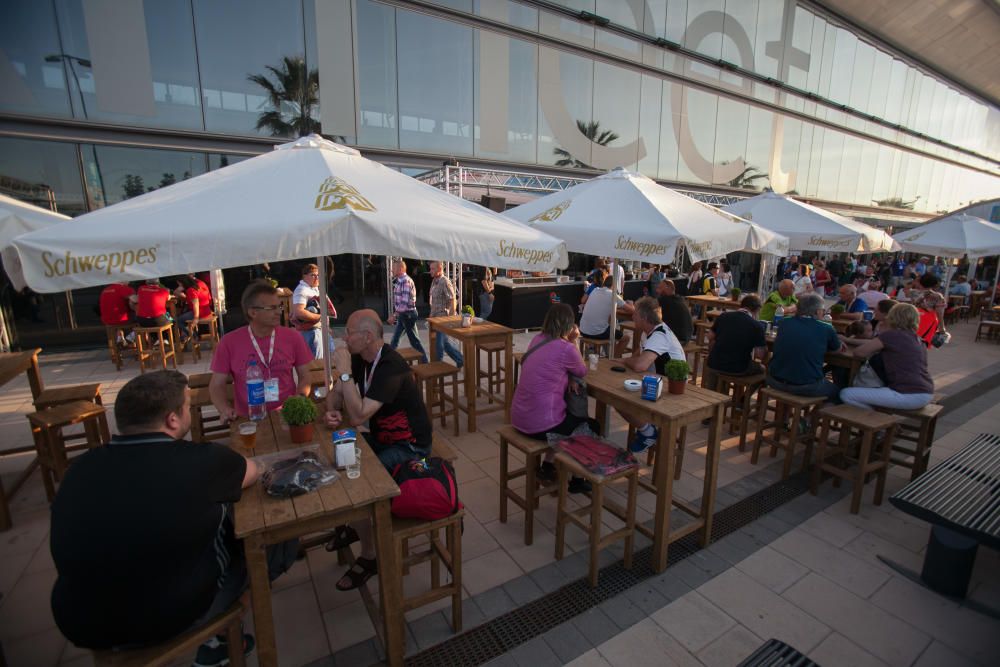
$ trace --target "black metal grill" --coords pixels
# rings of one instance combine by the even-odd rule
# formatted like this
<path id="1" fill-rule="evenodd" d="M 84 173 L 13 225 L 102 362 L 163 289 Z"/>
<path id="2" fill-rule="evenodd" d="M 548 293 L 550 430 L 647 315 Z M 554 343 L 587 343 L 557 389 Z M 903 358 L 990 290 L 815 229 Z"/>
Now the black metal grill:
<path id="1" fill-rule="evenodd" d="M 651 565 L 652 547 L 647 547 L 633 554 L 633 568 L 626 570 L 620 560 L 601 569 L 598 586 L 592 589 L 584 576 L 553 592 L 410 657 L 405 661 L 410 667 L 437 666 L 444 664 L 477 665 L 487 662 L 540 635 L 636 585 L 654 574 Z M 761 490 L 717 512 L 713 518 L 712 542 L 720 539 L 740 529 L 805 492 L 808 488 L 808 477 L 801 473 Z M 668 553 L 668 565 L 674 565 L 700 549 L 695 534 L 691 534 L 671 544 Z"/>

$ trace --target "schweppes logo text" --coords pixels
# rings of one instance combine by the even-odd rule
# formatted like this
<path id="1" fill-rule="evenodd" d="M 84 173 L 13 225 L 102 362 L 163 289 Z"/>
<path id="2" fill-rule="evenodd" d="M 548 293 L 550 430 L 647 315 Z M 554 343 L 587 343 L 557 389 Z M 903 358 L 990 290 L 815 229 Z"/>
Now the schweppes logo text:
<path id="1" fill-rule="evenodd" d="M 550 222 L 555 220 L 560 217 L 563 212 L 568 209 L 572 202 L 571 198 L 529 219 L 529 222 Z"/>
<path id="2" fill-rule="evenodd" d="M 842 247 L 851 247 L 856 241 L 849 239 L 829 239 L 819 236 L 811 236 L 809 242 L 810 245 L 833 248 Z"/>
<path id="3" fill-rule="evenodd" d="M 315 208 L 323 211 L 349 208 L 359 211 L 376 211 L 374 205 L 362 195 L 357 189 L 339 177 L 330 177 L 322 182 L 315 203 Z"/>
<path id="4" fill-rule="evenodd" d="M 636 253 L 643 256 L 660 255 L 664 254 L 668 251 L 668 246 L 664 244 L 659 244 L 637 241 L 624 235 L 620 235 L 617 240 L 615 247 L 616 250 L 624 250 Z"/>
<path id="5" fill-rule="evenodd" d="M 706 241 L 700 242 L 688 243 L 687 246 L 689 253 L 699 256 L 705 256 L 709 254 L 712 248 L 713 243 L 710 239 Z"/>
<path id="6" fill-rule="evenodd" d="M 529 264 L 551 264 L 553 257 L 553 252 L 521 247 L 514 243 L 501 240 L 499 243 L 498 256 L 503 257 L 520 259 Z"/>
<path id="7" fill-rule="evenodd" d="M 144 265 L 156 263 L 157 246 L 145 248 L 93 255 L 74 255 L 70 250 L 61 255 L 48 251 L 43 251 L 41 256 L 45 269 L 44 275 L 48 278 L 99 271 L 110 275 L 114 272 L 124 273 L 128 268 L 134 265 Z"/>

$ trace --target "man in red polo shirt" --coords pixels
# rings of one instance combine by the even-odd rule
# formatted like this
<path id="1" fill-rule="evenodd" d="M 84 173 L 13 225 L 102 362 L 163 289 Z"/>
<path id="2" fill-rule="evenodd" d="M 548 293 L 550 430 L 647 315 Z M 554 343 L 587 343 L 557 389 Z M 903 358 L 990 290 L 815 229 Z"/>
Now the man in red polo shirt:
<path id="1" fill-rule="evenodd" d="M 144 327 L 161 326 L 168 324 L 171 320 L 166 311 L 166 305 L 170 295 L 169 290 L 160 284 L 157 279 L 148 280 L 138 290 L 134 297 L 136 320 L 139 325 Z"/>
<path id="2" fill-rule="evenodd" d="M 107 285 L 100 294 L 99 303 L 100 316 L 102 323 L 108 326 L 120 325 L 128 322 L 132 317 L 132 311 L 130 299 L 136 292 L 125 282 Z"/>

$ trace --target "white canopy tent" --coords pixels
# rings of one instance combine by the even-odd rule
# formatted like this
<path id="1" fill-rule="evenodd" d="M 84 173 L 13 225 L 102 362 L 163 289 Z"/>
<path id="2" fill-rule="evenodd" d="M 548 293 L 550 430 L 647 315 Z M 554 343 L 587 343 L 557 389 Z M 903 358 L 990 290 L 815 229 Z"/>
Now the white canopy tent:
<path id="1" fill-rule="evenodd" d="M 868 225 L 774 192 L 765 192 L 754 197 L 742 200 L 724 207 L 723 210 L 751 221 L 788 238 L 790 249 L 798 251 L 865 253 L 886 252 L 898 250 L 891 237 L 884 231 Z"/>
<path id="2" fill-rule="evenodd" d="M 25 280 L 35 291 L 46 292 L 276 261 L 318 257 L 344 253 L 369 253 L 471 263 L 534 271 L 566 266 L 565 244 L 555 238 L 425 184 L 361 156 L 359 152 L 313 135 L 279 146 L 273 151 L 79 217 L 63 229 L 38 231 L 18 237 L 4 257 L 15 251 L 23 266 Z M 321 299 L 324 328 L 327 324 L 325 299 Z M 325 274 L 325 261 L 316 262 Z"/>
<path id="3" fill-rule="evenodd" d="M 1000 255 L 1000 225 L 962 213 L 945 216 L 895 235 L 895 240 L 908 252 L 923 253 L 954 258 L 968 255 L 970 261 L 986 256 Z M 1000 263 L 998 263 L 997 275 L 994 276 L 994 299 L 996 295 L 997 280 L 1000 276 Z M 950 284 L 951 273 L 949 270 L 945 289 L 946 295 Z"/>
<path id="4" fill-rule="evenodd" d="M 675 262 L 679 247 L 686 251 L 692 263 L 720 257 L 732 252 L 788 253 L 788 240 L 783 236 L 658 184 L 647 176 L 617 168 L 588 181 L 519 206 L 505 213 L 510 217 L 565 240 L 568 250 L 616 259 L 665 264 Z M 616 321 L 613 311 L 611 326 L 613 338 Z"/>

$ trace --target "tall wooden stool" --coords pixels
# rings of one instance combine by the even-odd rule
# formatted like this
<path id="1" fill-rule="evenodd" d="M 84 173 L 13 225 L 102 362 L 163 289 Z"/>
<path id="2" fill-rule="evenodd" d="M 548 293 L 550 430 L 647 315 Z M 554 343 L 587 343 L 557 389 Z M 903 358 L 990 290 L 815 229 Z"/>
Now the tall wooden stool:
<path id="1" fill-rule="evenodd" d="M 608 476 L 595 475 L 566 453 L 556 453 L 555 462 L 558 473 L 558 496 L 555 551 L 556 560 L 563 559 L 565 547 L 565 530 L 568 521 L 582 528 L 589 535 L 589 584 L 596 588 L 598 581 L 599 551 L 615 541 L 624 540 L 624 566 L 631 569 L 635 527 L 635 514 L 638 479 L 638 466 L 633 466 Z M 591 484 L 590 504 L 575 510 L 567 509 L 568 482 L 571 475 L 581 477 Z M 605 485 L 623 478 L 628 479 L 626 507 L 622 507 L 615 502 L 605 497 Z M 625 522 L 625 526 L 602 536 L 602 513 L 605 508 Z"/>
<path id="2" fill-rule="evenodd" d="M 136 351 L 140 366 L 140 373 L 144 373 L 146 360 L 152 359 L 152 357 L 158 355 L 161 361 L 163 370 L 167 370 L 167 360 L 171 358 L 174 369 L 177 369 L 177 362 L 175 340 L 173 334 L 173 324 L 167 324 L 160 326 L 135 328 L 136 338 Z"/>
<path id="3" fill-rule="evenodd" d="M 841 479 L 850 480 L 853 484 L 850 512 L 856 515 L 859 511 L 864 484 L 868 474 L 875 473 L 877 480 L 874 495 L 874 505 L 881 505 L 898 417 L 892 415 L 847 405 L 824 407 L 818 411 L 820 430 L 816 464 L 812 472 L 811 491 L 813 495 L 817 493 L 823 471 L 834 475 L 834 486 L 839 486 Z M 828 442 L 831 429 L 839 429 L 839 437 L 835 445 Z M 852 438 L 852 428 L 860 431 L 860 443 L 855 451 L 857 441 Z M 835 465 L 827 460 L 828 456 L 836 458 L 841 465 Z"/>
<path id="4" fill-rule="evenodd" d="M 763 373 L 739 376 L 717 373 L 716 387 L 705 387 L 720 393 L 731 395 L 731 402 L 728 407 L 729 413 L 729 434 L 739 434 L 739 451 L 745 451 L 749 422 L 753 406 L 753 396 L 757 389 L 764 385 L 765 377 Z"/>
<path id="5" fill-rule="evenodd" d="M 457 436 L 459 432 L 458 368 L 446 362 L 438 361 L 415 365 L 412 370 L 417 380 L 418 391 L 423 391 L 429 418 L 432 424 L 434 419 L 440 417 L 442 427 L 446 425 L 446 419 L 448 415 L 453 415 L 454 419 L 453 434 Z M 451 388 L 451 396 L 447 396 L 445 391 L 449 383 Z M 450 402 L 451 408 L 446 407 Z"/>
<path id="6" fill-rule="evenodd" d="M 708 350 L 707 346 L 699 344 L 693 341 L 690 341 L 682 346 L 686 357 L 690 358 L 691 378 L 691 383 L 697 385 L 703 357 L 707 358 Z"/>
<path id="7" fill-rule="evenodd" d="M 808 467 L 811 457 L 811 451 L 814 438 L 815 424 L 812 419 L 812 412 L 826 401 L 824 397 L 808 397 L 795 395 L 768 387 L 761 387 L 759 391 L 756 411 L 757 425 L 756 434 L 751 459 L 752 464 L 757 465 L 761 445 L 771 445 L 771 457 L 775 456 L 779 448 L 785 450 L 782 479 L 787 479 L 790 474 L 795 447 L 801 443 L 805 448 L 802 471 Z M 809 427 L 803 432 L 800 427 L 800 421 L 803 417 L 809 421 Z M 773 409 L 774 420 L 767 420 L 767 409 Z M 767 429 L 773 429 L 773 435 L 764 436 Z M 774 401 L 773 408 L 769 404 Z"/>
<path id="8" fill-rule="evenodd" d="M 414 366 L 420 363 L 423 357 L 423 355 L 411 347 L 401 347 L 396 350 L 408 365 Z"/>
<path id="9" fill-rule="evenodd" d="M 607 339 L 592 338 L 581 335 L 579 338 L 579 346 L 582 357 L 586 360 L 588 354 L 591 350 L 600 356 L 603 354 L 610 356 L 608 352 L 609 348 L 609 343 Z"/>
<path id="10" fill-rule="evenodd" d="M 910 411 L 879 408 L 879 411 L 899 417 L 895 439 L 892 445 L 892 452 L 901 456 L 890 455 L 891 463 L 911 469 L 911 482 L 926 471 L 929 464 L 930 450 L 934 440 L 937 418 L 945 407 L 935 403 L 931 403 L 918 410 Z M 912 443 L 912 447 L 906 444 L 905 442 Z"/>
<path id="11" fill-rule="evenodd" d="M 686 441 L 687 424 L 679 428 L 675 449 L 674 479 L 679 480 L 682 474 L 682 468 L 684 457 Z M 646 453 L 646 466 L 654 466 L 653 479 L 656 475 L 656 455 L 657 447 L 653 446 L 648 449 Z M 630 424 L 628 429 L 626 442 L 631 442 L 636 434 L 636 428 Z M 639 485 L 654 493 L 658 492 L 652 484 L 647 485 L 646 480 L 640 479 Z"/>
<path id="12" fill-rule="evenodd" d="M 119 333 L 124 340 L 126 336 L 133 331 L 135 327 L 134 323 L 126 323 L 121 325 L 105 326 L 108 346 L 111 359 L 116 366 L 116 370 L 120 371 L 123 365 L 125 356 L 136 356 L 136 350 L 132 348 L 123 348 L 118 345 Z"/>
<path id="13" fill-rule="evenodd" d="M 230 437 L 230 428 L 227 424 L 223 424 L 221 417 L 217 414 L 206 416 L 204 410 L 213 406 L 208 387 L 192 388 L 190 393 L 191 399 L 191 433 L 193 442 L 202 442 Z M 227 388 L 227 394 L 232 395 L 232 387 L 230 384 Z"/>
<path id="14" fill-rule="evenodd" d="M 533 542 L 533 520 L 540 498 L 557 490 L 557 483 L 544 484 L 537 479 L 536 472 L 544 457 L 551 449 L 547 442 L 528 437 L 509 424 L 499 427 L 498 432 L 500 439 L 500 523 L 506 523 L 508 515 L 508 499 L 525 510 L 524 529 L 524 543 L 530 546 Z M 511 461 L 509 457 L 509 449 L 511 445 L 524 455 L 525 462 L 523 467 L 511 469 Z M 525 488 L 522 494 L 511 488 L 510 481 L 525 476 Z"/>
<path id="15" fill-rule="evenodd" d="M 90 402 L 99 405 L 103 405 L 101 394 L 101 383 L 95 383 L 43 388 L 33 402 L 35 410 L 42 410 L 64 404 L 80 401 Z M 111 438 L 106 415 L 102 415 L 99 419 L 99 425 L 104 442 L 109 442 Z M 85 435 L 71 435 L 63 436 L 65 440 L 85 438 Z"/>
<path id="16" fill-rule="evenodd" d="M 499 395 L 504 386 L 504 380 L 505 366 L 502 358 L 506 348 L 506 341 L 492 341 L 476 344 L 476 355 L 481 351 L 486 352 L 487 365 L 485 371 L 482 364 L 478 364 L 478 375 L 477 382 L 482 379 L 486 380 L 487 395 L 490 405 L 494 402 L 494 395 Z"/>
<path id="17" fill-rule="evenodd" d="M 85 443 L 70 449 L 89 448 L 105 445 L 109 440 L 103 436 L 107 432 L 106 407 L 88 401 L 73 401 L 35 412 L 27 415 L 31 427 L 43 481 L 48 499 L 51 503 L 55 496 L 55 482 L 61 481 L 69 465 L 65 440 L 62 430 L 67 427 L 78 424 L 83 424 L 85 432 Z"/>
<path id="18" fill-rule="evenodd" d="M 207 345 L 214 348 L 219 340 L 217 325 L 217 316 L 212 312 L 209 317 L 201 318 L 187 322 L 187 337 L 182 344 L 179 340 L 180 333 L 179 326 L 177 331 L 179 345 L 178 352 L 180 363 L 184 364 L 184 353 L 190 348 L 194 361 L 200 361 L 202 346 Z M 202 335 L 202 327 L 207 327 L 208 331 Z"/>
<path id="19" fill-rule="evenodd" d="M 134 650 L 116 651 L 98 651 L 94 653 L 95 667 L 166 667 L 186 658 L 202 644 L 218 634 L 225 633 L 227 639 L 229 663 L 230 667 L 244 667 L 245 663 L 242 624 L 244 608 L 237 602 L 233 607 L 210 621 L 206 625 L 190 630 L 172 639 L 157 645 Z"/>
<path id="20" fill-rule="evenodd" d="M 431 565 L 431 589 L 410 597 L 402 596 L 402 609 L 404 613 L 447 597 L 451 598 L 453 632 L 457 633 L 462 631 L 462 526 L 465 510 L 460 510 L 455 514 L 440 520 L 405 519 L 393 517 L 392 523 L 393 545 L 396 550 L 399 567 L 397 575 L 401 578 L 415 565 L 429 561 Z M 450 582 L 441 584 L 441 565 L 450 574 Z M 401 580 L 397 590 L 404 591 Z M 440 538 L 440 531 L 444 531 L 444 542 Z M 424 537 L 415 544 L 413 538 Z"/>

